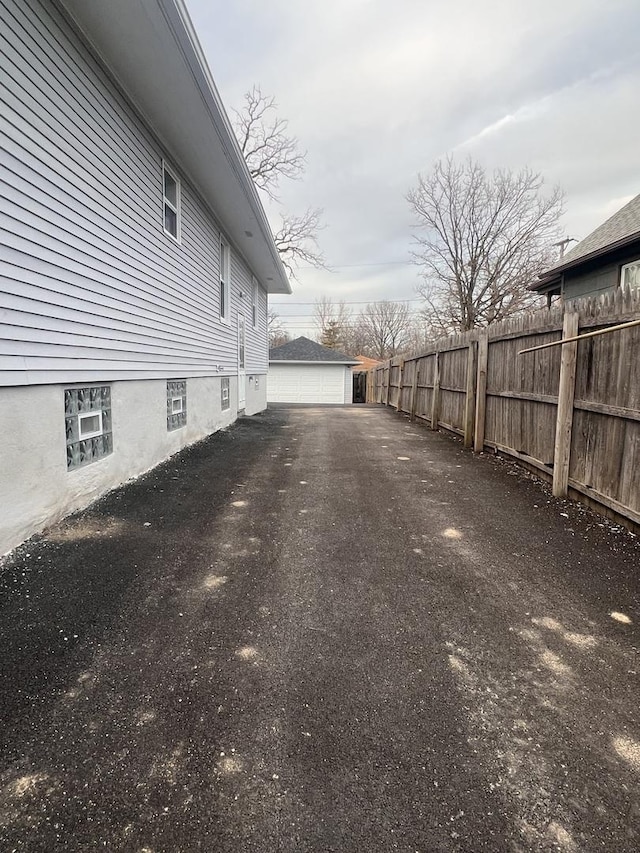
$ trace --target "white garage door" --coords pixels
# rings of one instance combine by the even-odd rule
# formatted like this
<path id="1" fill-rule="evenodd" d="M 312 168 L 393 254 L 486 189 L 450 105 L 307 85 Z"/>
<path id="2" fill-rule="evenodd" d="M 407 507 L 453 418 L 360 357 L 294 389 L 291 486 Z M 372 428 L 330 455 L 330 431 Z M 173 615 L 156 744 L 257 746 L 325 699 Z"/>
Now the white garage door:
<path id="1" fill-rule="evenodd" d="M 345 365 L 336 365 L 270 364 L 267 380 L 267 402 L 316 403 L 324 403 L 343 404 L 345 400 Z"/>

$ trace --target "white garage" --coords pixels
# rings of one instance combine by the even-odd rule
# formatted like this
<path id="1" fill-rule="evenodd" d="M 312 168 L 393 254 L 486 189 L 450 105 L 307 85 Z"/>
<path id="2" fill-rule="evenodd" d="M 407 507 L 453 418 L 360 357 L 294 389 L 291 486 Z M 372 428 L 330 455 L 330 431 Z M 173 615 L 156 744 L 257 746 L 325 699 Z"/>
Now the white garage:
<path id="1" fill-rule="evenodd" d="M 352 367 L 358 361 L 335 350 L 321 345 L 305 337 L 300 337 L 270 351 L 269 358 L 269 370 L 267 378 L 267 402 L 344 405 L 352 403 Z"/>

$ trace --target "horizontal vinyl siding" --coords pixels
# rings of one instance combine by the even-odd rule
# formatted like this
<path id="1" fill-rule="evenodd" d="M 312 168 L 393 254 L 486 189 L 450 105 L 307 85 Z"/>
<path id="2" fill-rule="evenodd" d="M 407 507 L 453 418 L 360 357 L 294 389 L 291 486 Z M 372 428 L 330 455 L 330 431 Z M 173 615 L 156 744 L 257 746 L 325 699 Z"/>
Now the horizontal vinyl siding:
<path id="1" fill-rule="evenodd" d="M 569 270 L 564 274 L 563 298 L 570 299 L 599 295 L 604 292 L 615 290 L 620 286 L 621 266 L 636 261 L 640 258 L 640 248 L 636 246 L 617 251 L 604 264 L 601 259 L 597 259 L 584 266 L 581 271 Z"/>
<path id="2" fill-rule="evenodd" d="M 237 372 L 237 311 L 247 316 L 247 370 L 262 371 L 267 367 L 266 298 L 261 306 L 257 331 L 251 325 L 251 273 L 232 248 L 231 317 L 228 325 L 219 321 L 219 230 L 203 204 L 66 21 L 50 3 L 0 1 L 3 24 L 0 40 L 0 186 L 0 227 L 4 249 L 0 266 L 0 365 L 2 385 L 173 376 L 197 376 Z M 162 157 L 181 178 L 182 204 L 181 245 L 162 232 Z"/>
<path id="3" fill-rule="evenodd" d="M 232 254 L 231 271 L 232 281 L 236 282 L 236 289 L 244 295 L 239 300 L 238 310 L 245 314 L 245 361 L 247 373 L 266 373 L 268 368 L 267 315 L 267 301 L 266 294 L 262 288 L 258 286 L 257 313 L 257 324 L 254 330 L 252 322 L 253 287 L 252 276 L 237 256 Z"/>

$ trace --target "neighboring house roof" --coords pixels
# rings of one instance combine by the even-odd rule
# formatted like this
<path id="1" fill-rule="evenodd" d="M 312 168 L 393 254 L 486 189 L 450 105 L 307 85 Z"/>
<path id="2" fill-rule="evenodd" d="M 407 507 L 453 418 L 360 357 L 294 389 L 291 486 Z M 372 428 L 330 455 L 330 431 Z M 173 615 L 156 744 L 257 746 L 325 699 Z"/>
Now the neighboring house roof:
<path id="1" fill-rule="evenodd" d="M 269 293 L 291 293 L 289 282 L 273 239 L 268 220 L 213 79 L 183 0 L 61 0 L 61 4 L 113 74 L 122 88 L 162 142 L 167 158 L 171 158 L 193 185 L 212 212 L 227 238 L 246 260 Z"/>
<path id="2" fill-rule="evenodd" d="M 640 193 L 607 220 L 599 226 L 554 264 L 540 275 L 540 281 L 533 285 L 533 290 L 546 289 L 554 282 L 560 278 L 560 274 L 640 240 Z"/>
<path id="3" fill-rule="evenodd" d="M 322 345 L 305 337 L 301 336 L 278 347 L 271 349 L 269 353 L 269 362 L 317 363 L 357 364 L 357 360 L 345 354 L 331 348 Z"/>
<path id="4" fill-rule="evenodd" d="M 378 360 L 374 359 L 360 355 L 355 356 L 357 363 L 353 370 L 362 370 L 360 371 L 370 370 L 382 363 Z"/>

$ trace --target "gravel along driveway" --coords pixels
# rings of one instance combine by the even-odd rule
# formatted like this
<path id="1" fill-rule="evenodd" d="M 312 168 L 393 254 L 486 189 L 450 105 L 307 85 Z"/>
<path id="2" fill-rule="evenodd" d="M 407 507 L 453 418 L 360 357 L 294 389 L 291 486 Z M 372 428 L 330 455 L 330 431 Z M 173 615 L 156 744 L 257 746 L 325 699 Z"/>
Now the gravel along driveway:
<path id="1" fill-rule="evenodd" d="M 553 500 L 544 486 L 509 463 L 463 451 L 459 443 L 379 407 L 281 408 L 238 422 L 22 546 L 0 567 L 0 850 L 249 853 L 365 853 L 453 851 L 638 851 L 640 847 L 640 778 L 639 597 L 640 547 L 633 535 L 570 503 Z"/>

